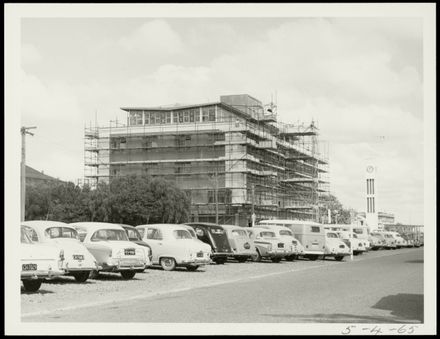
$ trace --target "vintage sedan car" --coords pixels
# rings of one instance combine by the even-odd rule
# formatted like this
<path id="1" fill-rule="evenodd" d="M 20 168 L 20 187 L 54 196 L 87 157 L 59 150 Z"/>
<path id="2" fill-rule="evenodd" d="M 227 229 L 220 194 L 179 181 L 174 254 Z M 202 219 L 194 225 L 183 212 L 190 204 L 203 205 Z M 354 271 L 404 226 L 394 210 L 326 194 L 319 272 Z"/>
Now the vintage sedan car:
<path id="1" fill-rule="evenodd" d="M 142 240 L 142 237 L 138 230 L 133 226 L 124 224 L 118 224 L 123 227 L 127 234 L 129 240 L 141 246 L 146 247 L 147 255 L 149 259 L 149 260 L 151 264 L 152 258 L 152 251 L 151 246 Z"/>
<path id="2" fill-rule="evenodd" d="M 202 241 L 211 246 L 212 251 L 211 258 L 216 264 L 224 264 L 227 260 L 227 258 L 233 254 L 233 252 L 229 243 L 228 238 L 225 231 L 221 226 L 217 224 L 210 223 L 192 222 L 194 223 L 186 223 L 186 225 L 193 227 L 195 231 L 198 238 Z"/>
<path id="3" fill-rule="evenodd" d="M 357 235 L 353 233 L 353 236 L 351 236 L 350 232 L 346 231 L 335 231 L 338 235 L 347 246 L 352 249 L 354 255 L 357 255 L 367 251 L 366 246 L 365 248 L 364 242 L 357 238 Z"/>
<path id="4" fill-rule="evenodd" d="M 250 236 L 253 241 L 256 248 L 257 254 L 255 261 L 259 262 L 263 259 L 269 259 L 276 263 L 280 262 L 280 261 L 291 253 L 290 250 L 285 248 L 285 242 L 281 238 L 277 237 L 275 232 L 269 229 L 265 228 L 256 227 L 252 227 L 250 231 Z"/>
<path id="5" fill-rule="evenodd" d="M 370 233 L 369 238 L 370 245 L 370 249 L 375 251 L 378 250 L 383 247 L 386 241 L 381 236 L 374 233 Z"/>
<path id="6" fill-rule="evenodd" d="M 100 269 L 94 257 L 79 239 L 77 231 L 71 226 L 63 222 L 38 220 L 35 221 L 26 221 L 21 223 L 31 237 L 34 242 L 41 243 L 56 244 L 63 249 L 65 259 L 63 263 L 63 268 L 66 274 L 74 277 L 77 282 L 84 282 L 89 278 L 91 271 Z"/>
<path id="7" fill-rule="evenodd" d="M 144 269 L 150 265 L 150 261 L 148 257 L 148 251 L 146 248 L 129 241 L 126 231 L 120 225 L 107 223 L 95 222 L 81 222 L 71 224 L 79 233 L 84 244 L 93 255 L 101 268 L 97 272 L 111 272 L 120 273 L 123 279 L 132 279 L 136 273 L 144 272 Z"/>
<path id="8" fill-rule="evenodd" d="M 64 251 L 54 244 L 34 243 L 29 236 L 25 228 L 21 227 L 21 244 L 20 248 L 21 256 L 21 280 L 26 291 L 33 292 L 38 291 L 44 279 L 50 279 L 64 274 L 63 266 L 64 256 Z"/>
<path id="9" fill-rule="evenodd" d="M 147 225 L 140 225 L 136 226 L 144 241 L 151 246 L 153 255 L 152 260 L 152 265 L 160 265 L 165 271 L 171 271 L 178 267 L 185 267 L 190 271 L 196 271 L 200 266 L 212 263 L 210 257 L 212 251 L 206 245 L 193 238 L 187 228 L 182 225 L 172 224 L 151 224 Z"/>
<path id="10" fill-rule="evenodd" d="M 222 225 L 223 229 L 225 230 L 231 247 L 233 252 L 231 256 L 236 260 L 240 262 L 245 262 L 250 259 L 256 258 L 257 254 L 255 246 L 249 237 L 247 233 L 243 227 L 232 225 Z"/>
<path id="11" fill-rule="evenodd" d="M 298 255 L 304 255 L 304 248 L 299 242 L 294 236 L 293 231 L 288 228 L 284 226 L 280 226 L 267 223 L 268 224 L 261 224 L 257 227 L 270 229 L 275 232 L 276 236 L 280 238 L 285 244 L 285 247 L 289 253 L 285 258 L 288 261 L 292 261 L 298 257 Z"/>
<path id="12" fill-rule="evenodd" d="M 343 242 L 336 232 L 332 231 L 326 230 L 325 252 L 324 257 L 334 257 L 334 259 L 338 261 L 342 261 L 344 257 L 350 255 L 351 252 L 349 247 Z"/>

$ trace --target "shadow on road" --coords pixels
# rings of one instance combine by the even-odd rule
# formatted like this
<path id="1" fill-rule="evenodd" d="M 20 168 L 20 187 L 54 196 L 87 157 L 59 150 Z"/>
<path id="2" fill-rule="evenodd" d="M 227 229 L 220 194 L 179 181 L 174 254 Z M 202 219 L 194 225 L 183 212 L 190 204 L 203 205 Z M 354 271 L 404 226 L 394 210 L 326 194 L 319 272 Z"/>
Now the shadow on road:
<path id="1" fill-rule="evenodd" d="M 78 282 L 72 277 L 67 277 L 65 278 L 57 278 L 49 280 L 45 280 L 44 283 L 53 285 L 72 284 L 85 284 L 85 285 L 94 283 L 89 280 L 88 280 L 84 282 Z"/>
<path id="2" fill-rule="evenodd" d="M 424 260 L 422 259 L 418 259 L 420 260 L 409 260 L 404 262 L 407 263 L 418 263 L 423 264 L 424 262 Z"/>
<path id="3" fill-rule="evenodd" d="M 384 297 L 377 302 L 372 308 L 378 309 L 387 310 L 391 311 L 391 315 L 401 318 L 412 320 L 417 320 L 423 323 L 424 315 L 424 305 L 423 294 L 399 294 L 395 295 L 391 295 Z"/>
<path id="4" fill-rule="evenodd" d="M 337 313 L 333 314 L 261 314 L 264 316 L 275 318 L 284 318 L 287 320 L 284 322 L 292 322 L 299 323 L 303 322 L 312 323 L 402 323 L 402 319 L 397 319 L 393 317 L 371 316 L 362 315 L 344 314 Z"/>
<path id="5" fill-rule="evenodd" d="M 178 267 L 171 271 L 167 272 L 173 274 L 174 272 L 179 273 L 185 272 L 189 274 L 205 273 L 205 269 L 203 268 L 199 268 L 195 271 L 188 271 L 186 268 L 182 267 Z M 157 271 L 161 271 L 166 272 L 162 267 L 158 266 L 150 266 L 148 269 L 141 273 L 143 274 L 148 273 L 148 270 Z"/>
<path id="6" fill-rule="evenodd" d="M 22 286 L 21 290 L 21 294 L 28 295 L 35 295 L 39 294 L 42 295 L 47 294 L 51 294 L 55 292 L 46 290 L 40 288 L 38 291 L 34 292 L 26 291 Z"/>

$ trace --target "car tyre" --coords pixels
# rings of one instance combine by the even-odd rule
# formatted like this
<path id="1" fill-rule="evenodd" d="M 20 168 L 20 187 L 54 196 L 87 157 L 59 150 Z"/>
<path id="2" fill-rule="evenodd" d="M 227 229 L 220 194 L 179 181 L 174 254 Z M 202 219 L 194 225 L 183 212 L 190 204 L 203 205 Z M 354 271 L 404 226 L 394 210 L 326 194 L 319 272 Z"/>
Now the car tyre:
<path id="1" fill-rule="evenodd" d="M 294 261 L 295 259 L 295 255 L 290 255 L 285 257 L 286 261 Z"/>
<path id="2" fill-rule="evenodd" d="M 236 260 L 241 263 L 242 263 L 246 262 L 248 258 L 246 257 L 237 257 Z"/>
<path id="3" fill-rule="evenodd" d="M 227 259 L 228 258 L 217 258 L 214 260 L 216 264 L 221 265 L 225 264 L 225 263 Z"/>
<path id="4" fill-rule="evenodd" d="M 162 268 L 166 271 L 173 271 L 176 267 L 176 262 L 174 258 L 166 257 L 160 259 L 160 264 Z"/>
<path id="5" fill-rule="evenodd" d="M 262 257 L 259 250 L 257 249 L 256 253 L 257 253 L 254 259 L 255 262 L 261 262 L 262 258 Z"/>
<path id="6" fill-rule="evenodd" d="M 312 261 L 316 261 L 318 259 L 318 255 L 310 255 L 309 254 L 308 259 Z"/>
<path id="7" fill-rule="evenodd" d="M 38 279 L 39 280 L 23 280 L 24 289 L 29 292 L 34 292 L 38 291 L 42 283 L 42 280 Z"/>
<path id="8" fill-rule="evenodd" d="M 277 263 L 281 262 L 281 259 L 283 258 L 278 257 L 270 259 L 273 261 L 271 262 Z"/>
<path id="9" fill-rule="evenodd" d="M 333 258 L 337 261 L 342 261 L 344 257 L 342 256 L 336 256 Z"/>
<path id="10" fill-rule="evenodd" d="M 82 283 L 86 282 L 90 275 L 90 271 L 82 271 L 80 272 L 76 272 L 72 274 L 76 281 L 80 283 Z"/>
<path id="11" fill-rule="evenodd" d="M 189 265 L 191 266 L 187 266 L 187 270 L 190 271 L 196 271 L 199 267 L 199 265 Z"/>
<path id="12" fill-rule="evenodd" d="M 129 270 L 127 271 L 121 271 L 120 273 L 122 277 L 124 280 L 128 280 L 133 279 L 136 273 L 137 272 Z"/>

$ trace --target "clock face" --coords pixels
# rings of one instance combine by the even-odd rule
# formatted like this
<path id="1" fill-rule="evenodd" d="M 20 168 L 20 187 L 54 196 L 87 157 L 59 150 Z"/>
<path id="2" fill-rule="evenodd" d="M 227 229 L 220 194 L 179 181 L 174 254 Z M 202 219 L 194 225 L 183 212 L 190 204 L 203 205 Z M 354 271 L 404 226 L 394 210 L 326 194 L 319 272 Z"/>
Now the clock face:
<path id="1" fill-rule="evenodd" d="M 374 171 L 374 167 L 370 165 L 370 166 L 367 167 L 367 171 L 368 173 L 372 173 Z"/>

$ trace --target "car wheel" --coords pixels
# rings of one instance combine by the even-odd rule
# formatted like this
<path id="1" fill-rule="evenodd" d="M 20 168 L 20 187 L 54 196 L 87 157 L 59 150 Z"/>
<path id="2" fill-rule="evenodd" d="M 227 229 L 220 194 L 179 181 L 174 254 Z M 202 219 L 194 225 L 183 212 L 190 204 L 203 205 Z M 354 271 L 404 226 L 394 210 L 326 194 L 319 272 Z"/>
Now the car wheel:
<path id="1" fill-rule="evenodd" d="M 285 257 L 286 261 L 294 261 L 295 257 L 295 255 L 290 255 Z"/>
<path id="2" fill-rule="evenodd" d="M 171 258 L 167 257 L 165 258 L 161 258 L 160 260 L 160 264 L 162 268 L 166 271 L 171 271 L 175 269 L 176 267 L 176 262 L 174 258 Z"/>
<path id="3" fill-rule="evenodd" d="M 246 262 L 248 258 L 246 257 L 237 257 L 236 260 L 241 263 L 242 263 Z"/>
<path id="4" fill-rule="evenodd" d="M 86 282 L 90 275 L 90 272 L 88 271 L 80 271 L 82 272 L 77 272 L 73 273 L 73 276 L 77 282 L 82 283 Z"/>
<path id="5" fill-rule="evenodd" d="M 310 255 L 309 254 L 308 259 L 312 261 L 316 261 L 318 259 L 318 255 Z"/>
<path id="6" fill-rule="evenodd" d="M 227 259 L 228 258 L 217 258 L 213 261 L 217 262 L 215 263 L 219 265 L 225 264 L 225 263 Z"/>
<path id="7" fill-rule="evenodd" d="M 99 277 L 99 271 L 93 270 L 90 274 L 89 278 L 91 279 L 95 279 Z"/>
<path id="8" fill-rule="evenodd" d="M 191 266 L 187 266 L 187 270 L 190 271 L 195 271 L 197 270 L 199 266 L 197 265 L 189 265 Z"/>
<path id="9" fill-rule="evenodd" d="M 342 256 L 336 256 L 333 258 L 337 261 L 342 261 L 344 257 Z"/>
<path id="10" fill-rule="evenodd" d="M 134 271 L 129 270 L 127 271 L 121 271 L 120 273 L 123 279 L 127 280 L 131 279 L 135 276 L 136 272 Z"/>
<path id="11" fill-rule="evenodd" d="M 273 261 L 271 262 L 277 263 L 281 262 L 281 259 L 283 258 L 278 257 L 270 259 Z"/>
<path id="12" fill-rule="evenodd" d="M 255 262 L 261 262 L 262 258 L 262 257 L 259 250 L 257 250 L 256 253 L 257 253 L 254 259 Z"/>
<path id="13" fill-rule="evenodd" d="M 38 291 L 42 283 L 42 280 L 38 279 L 39 280 L 23 280 L 24 289 L 27 291 L 31 292 L 35 292 Z"/>

